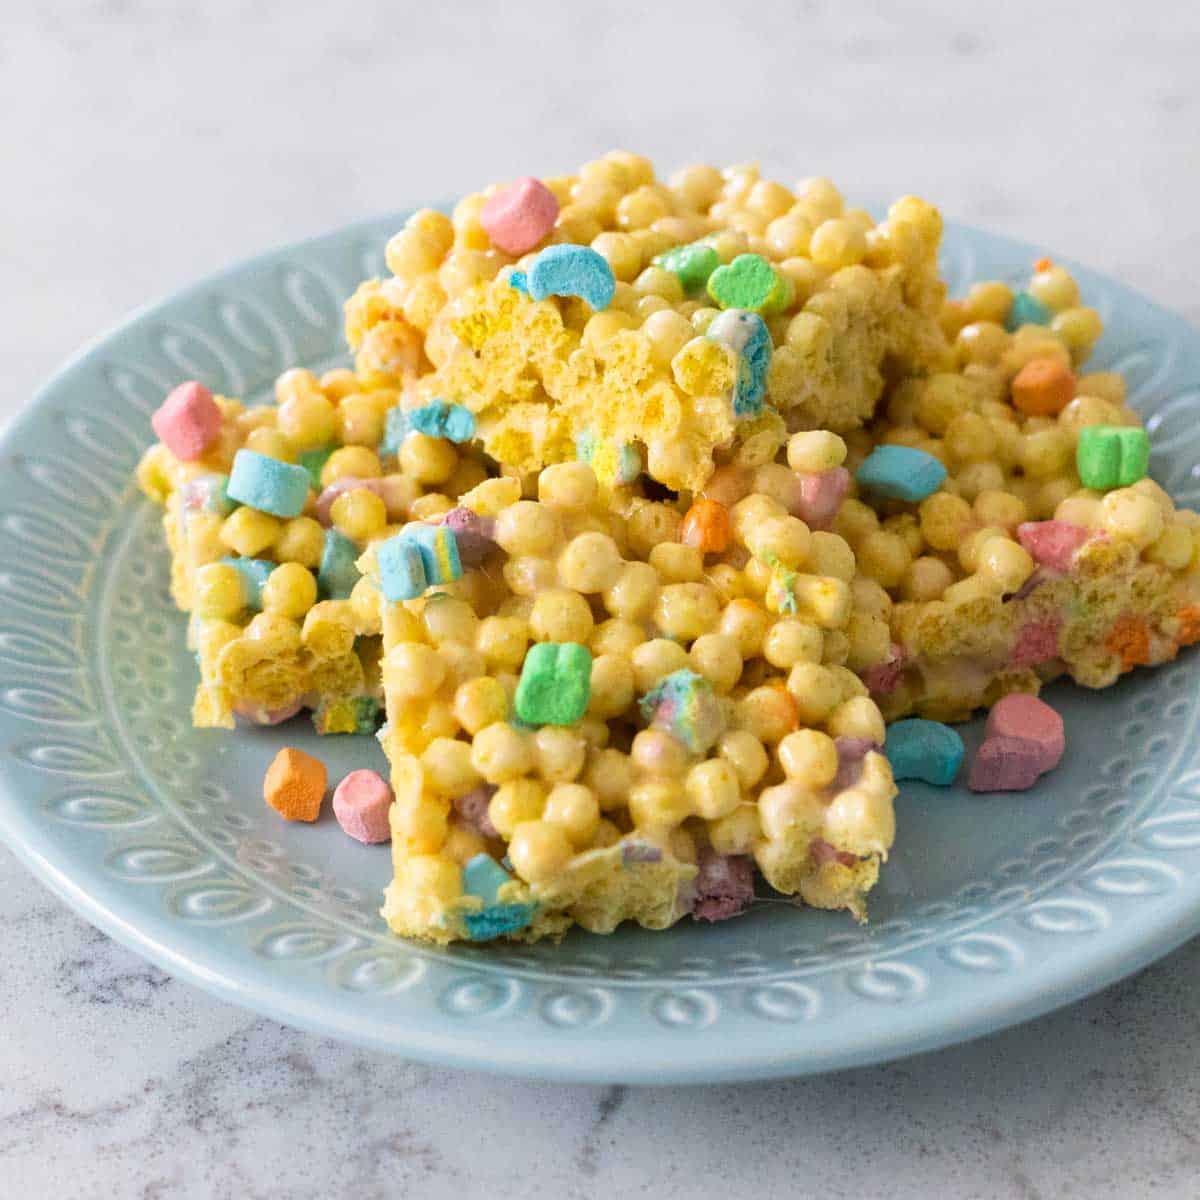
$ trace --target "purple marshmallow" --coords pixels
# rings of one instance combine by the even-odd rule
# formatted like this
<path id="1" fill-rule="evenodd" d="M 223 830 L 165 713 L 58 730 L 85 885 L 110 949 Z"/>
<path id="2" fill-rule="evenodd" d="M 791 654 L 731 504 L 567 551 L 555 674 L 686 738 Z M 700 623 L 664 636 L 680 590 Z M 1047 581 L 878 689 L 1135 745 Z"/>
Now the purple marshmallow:
<path id="1" fill-rule="evenodd" d="M 835 794 L 858 784 L 861 777 L 864 759 L 867 753 L 880 750 L 879 744 L 868 738 L 839 736 L 834 740 L 838 755 L 838 769 L 830 788 Z"/>
<path id="2" fill-rule="evenodd" d="M 631 842 L 627 841 L 622 843 L 622 864 L 626 865 L 661 862 L 662 853 L 659 848 L 648 843 L 637 841 Z"/>
<path id="3" fill-rule="evenodd" d="M 464 568 L 477 568 L 496 547 L 494 538 L 495 520 L 481 516 L 463 506 L 449 510 L 440 523 L 453 531 L 456 537 L 460 559 Z"/>
<path id="4" fill-rule="evenodd" d="M 497 791 L 496 786 L 485 784 L 463 795 L 453 799 L 453 807 L 461 821 L 477 831 L 484 838 L 495 838 L 499 835 L 488 814 L 488 809 L 491 797 Z"/>
<path id="5" fill-rule="evenodd" d="M 697 875 L 692 883 L 694 894 L 691 913 L 695 918 L 714 922 L 739 915 L 752 900 L 754 893 L 754 873 L 752 859 L 743 855 L 720 855 L 709 847 L 699 854 Z"/>
<path id="6" fill-rule="evenodd" d="M 889 657 L 882 662 L 867 668 L 862 673 L 862 680 L 873 697 L 890 695 L 899 686 L 905 665 L 905 657 L 902 647 L 894 643 L 890 646 Z"/>
<path id="7" fill-rule="evenodd" d="M 1022 791 L 1031 788 L 1042 772 L 1043 750 L 1038 743 L 1024 738 L 995 735 L 987 738 L 980 747 L 973 762 L 967 786 L 975 792 Z"/>

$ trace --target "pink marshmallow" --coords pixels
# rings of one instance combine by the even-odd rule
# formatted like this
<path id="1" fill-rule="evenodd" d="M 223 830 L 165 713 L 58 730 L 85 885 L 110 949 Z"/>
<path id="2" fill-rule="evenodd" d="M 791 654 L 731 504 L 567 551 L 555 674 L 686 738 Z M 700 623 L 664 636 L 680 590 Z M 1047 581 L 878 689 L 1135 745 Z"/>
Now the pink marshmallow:
<path id="1" fill-rule="evenodd" d="M 365 489 L 386 500 L 385 487 L 383 479 L 363 479 L 352 477 L 345 477 L 337 480 L 322 490 L 316 502 L 316 513 L 318 521 L 327 528 L 331 522 L 331 509 L 334 502 L 340 495 L 353 490 Z"/>
<path id="2" fill-rule="evenodd" d="M 972 764 L 967 787 L 976 792 L 1021 791 L 1031 788 L 1041 773 L 1042 750 L 1037 743 L 1021 738 L 992 736 L 982 743 Z"/>
<path id="3" fill-rule="evenodd" d="M 1061 619 L 1054 617 L 1028 623 L 1021 629 L 1010 658 L 1010 665 L 1015 668 L 1024 668 L 1038 665 L 1057 656 L 1059 632 L 1061 627 Z"/>
<path id="4" fill-rule="evenodd" d="M 818 530 L 829 530 L 846 495 L 850 480 L 849 472 L 844 468 L 838 467 L 825 471 L 800 473 L 800 498 L 794 512 L 812 528 Z"/>
<path id="5" fill-rule="evenodd" d="M 523 254 L 537 246 L 553 227 L 559 212 L 559 204 L 554 194 L 539 179 L 524 176 L 493 195 L 482 208 L 480 222 L 493 244 L 505 253 L 516 256 Z"/>
<path id="6" fill-rule="evenodd" d="M 156 435 L 177 459 L 188 461 L 198 460 L 219 436 L 222 418 L 220 410 L 208 389 L 196 381 L 187 381 L 172 390 L 151 418 L 151 424 Z"/>
<path id="7" fill-rule="evenodd" d="M 302 703 L 298 701 L 292 704 L 276 709 L 271 709 L 245 704 L 238 704 L 233 707 L 236 715 L 255 724 L 266 726 L 273 726 L 281 723 L 296 715 L 303 707 Z"/>
<path id="8" fill-rule="evenodd" d="M 388 814 L 393 798 L 392 789 L 380 775 L 370 769 L 359 769 L 348 774 L 338 785 L 333 794 L 332 805 L 337 821 L 346 834 L 362 843 L 373 844 L 389 841 L 391 836 Z"/>
<path id="9" fill-rule="evenodd" d="M 1012 693 L 999 700 L 989 714 L 985 729 L 985 739 L 999 738 L 1018 739 L 1031 743 L 1038 748 L 1039 774 L 1051 770 L 1060 762 L 1065 750 L 1065 729 L 1061 716 L 1045 702 L 1034 696 L 1022 693 Z"/>
<path id="10" fill-rule="evenodd" d="M 1021 544 L 1040 565 L 1064 573 L 1070 571 L 1075 553 L 1091 536 L 1090 530 L 1069 522 L 1054 520 L 1036 522 L 1023 522 L 1018 527 L 1018 537 Z"/>

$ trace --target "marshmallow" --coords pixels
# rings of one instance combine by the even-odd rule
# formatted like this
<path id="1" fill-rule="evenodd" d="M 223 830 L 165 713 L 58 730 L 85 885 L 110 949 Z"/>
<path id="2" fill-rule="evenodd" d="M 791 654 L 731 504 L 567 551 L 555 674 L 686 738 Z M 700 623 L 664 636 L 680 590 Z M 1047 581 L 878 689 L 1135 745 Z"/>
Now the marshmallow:
<path id="1" fill-rule="evenodd" d="M 494 245 L 511 256 L 520 256 L 536 247 L 553 228 L 559 212 L 559 203 L 553 192 L 538 179 L 531 177 L 522 177 L 496 193 L 486 201 L 480 213 L 480 223 Z"/>
<path id="2" fill-rule="evenodd" d="M 897 721 L 887 729 L 885 751 L 896 780 L 917 780 L 936 786 L 950 786 L 959 770 L 965 753 L 963 740 L 957 731 L 942 723 L 918 718 Z"/>
<path id="3" fill-rule="evenodd" d="M 1007 331 L 1013 333 L 1023 325 L 1048 325 L 1053 317 L 1048 307 L 1027 291 L 1018 291 L 1014 296 L 1004 324 Z"/>
<path id="4" fill-rule="evenodd" d="M 329 599 L 347 599 L 360 578 L 360 574 L 357 567 L 358 549 L 354 542 L 339 531 L 331 528 L 326 530 L 323 550 L 318 572 L 318 582 L 321 593 Z"/>
<path id="5" fill-rule="evenodd" d="M 196 381 L 187 381 L 172 390 L 150 419 L 154 432 L 177 459 L 192 461 L 200 458 L 219 436 L 222 418 L 220 410 L 208 389 Z"/>
<path id="6" fill-rule="evenodd" d="M 1071 571 L 1075 553 L 1091 536 L 1091 532 L 1084 527 L 1060 520 L 1048 520 L 1036 522 L 1024 522 L 1019 525 L 1017 531 L 1019 541 L 1023 547 L 1039 565 L 1064 573 Z"/>
<path id="7" fill-rule="evenodd" d="M 798 500 L 794 508 L 794 514 L 804 520 L 812 529 L 829 531 L 848 491 L 850 480 L 849 472 L 845 468 L 837 467 L 830 470 L 798 473 L 799 489 Z"/>
<path id="8" fill-rule="evenodd" d="M 380 775 L 370 769 L 358 769 L 347 775 L 338 785 L 333 794 L 332 805 L 335 816 L 342 830 L 349 836 L 360 842 L 371 844 L 389 841 L 391 836 L 388 815 L 393 798 L 392 789 Z"/>
<path id="9" fill-rule="evenodd" d="M 1108 490 L 1119 487 L 1128 487 L 1145 477 L 1149 464 L 1149 438 L 1145 430 L 1138 427 L 1094 425 L 1080 429 L 1076 455 L 1077 469 L 1083 486 L 1096 490 Z"/>
<path id="10" fill-rule="evenodd" d="M 938 490 L 947 477 L 946 469 L 938 459 L 924 451 L 908 446 L 885 444 L 876 447 L 857 469 L 856 479 L 860 487 L 883 497 L 913 502 L 921 501 Z"/>
<path id="11" fill-rule="evenodd" d="M 286 463 L 256 452 L 242 448 L 235 456 L 227 490 L 229 497 L 245 505 L 282 518 L 291 518 L 302 514 L 310 488 L 310 475 L 303 466 Z"/>
<path id="12" fill-rule="evenodd" d="M 287 820 L 313 822 L 318 818 L 326 786 L 326 769 L 320 761 L 295 748 L 287 747 L 279 751 L 266 773 L 263 784 L 264 800 Z"/>
<path id="13" fill-rule="evenodd" d="M 583 717 L 590 699 L 592 658 L 590 651 L 584 646 L 574 643 L 543 642 L 533 645 L 526 654 L 519 683 L 515 694 L 514 705 L 518 718 L 529 725 L 572 725 Z"/>
<path id="14" fill-rule="evenodd" d="M 1024 791 L 1033 786 L 1040 774 L 1041 752 L 1035 744 L 1021 738 L 993 737 L 985 741 L 980 747 L 973 762 L 967 786 L 975 792 Z"/>
<path id="15" fill-rule="evenodd" d="M 1045 773 L 1059 764 L 1065 751 L 1065 727 L 1061 716 L 1049 705 L 1036 696 L 1023 693 L 1012 693 L 997 701 L 989 714 L 985 729 L 985 738 L 999 737 L 1018 738 L 1034 743 L 1040 750 L 1039 773 Z"/>
<path id="16" fill-rule="evenodd" d="M 551 245 L 537 255 L 523 280 L 523 288 L 536 302 L 551 296 L 576 296 L 585 300 L 595 311 L 602 311 L 610 305 L 615 291 L 615 278 L 608 262 L 596 251 L 589 247 L 566 243 Z"/>
<path id="17" fill-rule="evenodd" d="M 746 855 L 722 855 L 708 847 L 700 852 L 697 874 L 692 885 L 695 890 L 691 913 L 696 919 L 714 922 L 740 915 L 754 898 L 754 870 L 752 860 Z"/>

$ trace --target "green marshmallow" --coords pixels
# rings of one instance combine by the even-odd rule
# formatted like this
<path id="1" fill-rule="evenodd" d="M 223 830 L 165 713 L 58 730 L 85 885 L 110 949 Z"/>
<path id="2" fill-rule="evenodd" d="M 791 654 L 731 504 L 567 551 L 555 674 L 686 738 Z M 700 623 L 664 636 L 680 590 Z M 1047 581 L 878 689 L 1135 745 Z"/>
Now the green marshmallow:
<path id="1" fill-rule="evenodd" d="M 675 247 L 654 257 L 653 265 L 674 273 L 679 279 L 685 291 L 692 291 L 703 287 L 720 264 L 719 256 L 713 247 L 703 242 Z"/>
<path id="2" fill-rule="evenodd" d="M 709 295 L 722 309 L 738 309 L 764 314 L 783 311 L 793 299 L 793 289 L 790 281 L 778 273 L 762 255 L 748 253 L 737 256 L 732 262 L 715 270 L 708 280 L 707 289 Z"/>
<path id="3" fill-rule="evenodd" d="M 321 476 L 324 467 L 336 447 L 332 445 L 302 452 L 297 455 L 297 463 L 308 471 L 312 484 L 313 489 L 319 493 L 322 489 Z"/>
<path id="4" fill-rule="evenodd" d="M 529 725 L 572 725 L 585 715 L 590 698 L 591 654 L 587 647 L 574 643 L 546 643 L 533 645 L 526 655 L 514 701 L 517 719 Z"/>
<path id="5" fill-rule="evenodd" d="M 1076 456 L 1078 473 L 1084 486 L 1094 490 L 1108 490 L 1118 487 L 1130 486 L 1146 476 L 1149 463 L 1149 438 L 1144 429 L 1134 427 L 1097 425 L 1084 427 L 1080 432 Z"/>

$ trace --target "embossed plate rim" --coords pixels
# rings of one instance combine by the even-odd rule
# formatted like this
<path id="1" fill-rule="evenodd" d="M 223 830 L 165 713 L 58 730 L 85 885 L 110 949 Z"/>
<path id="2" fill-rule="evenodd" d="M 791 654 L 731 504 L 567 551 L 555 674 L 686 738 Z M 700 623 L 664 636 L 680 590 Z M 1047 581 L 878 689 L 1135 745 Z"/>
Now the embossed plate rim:
<path id="1" fill-rule="evenodd" d="M 252 907 L 247 918 L 193 924 L 166 909 L 167 889 L 120 879 L 104 865 L 108 842 L 56 824 L 38 801 L 51 786 L 8 752 L 39 710 L 37 696 L 25 695 L 35 715 L 0 712 L 0 831 L 21 860 L 82 916 L 168 971 L 228 1000 L 314 1032 L 451 1065 L 552 1079 L 641 1083 L 728 1081 L 796 1075 L 888 1060 L 981 1035 L 1067 1004 L 1149 963 L 1200 930 L 1200 840 L 1196 835 L 1196 749 L 1172 754 L 1171 779 L 1146 783 L 1068 875 L 991 890 L 1010 897 L 960 927 L 864 958 L 830 962 L 820 944 L 788 948 L 795 971 L 765 976 L 750 922 L 729 977 L 688 979 L 683 960 L 674 974 L 652 979 L 635 956 L 618 975 L 599 976 L 580 954 L 554 971 L 539 971 L 536 956 L 415 952 L 402 943 L 377 954 L 343 922 L 328 948 L 280 964 L 246 943 L 256 930 L 292 947 L 301 922 L 274 917 L 265 931 Z M 0 455 L 46 451 L 51 410 L 89 414 L 78 395 L 88 368 L 98 368 L 107 348 L 189 312 L 193 332 L 250 280 L 298 262 L 327 290 L 343 285 L 322 256 L 349 258 L 360 275 L 368 247 L 378 248 L 403 217 L 390 213 L 248 259 L 139 311 L 74 355 L 0 436 Z M 1133 307 L 1142 323 L 1167 332 L 1170 353 L 1143 388 L 1157 385 L 1185 358 L 1187 376 L 1164 413 L 1191 402 L 1200 373 L 1200 336 L 1178 317 L 1081 267 L 1085 288 L 1099 288 L 1103 307 Z M 946 239 L 959 276 L 971 277 L 976 259 L 1028 263 L 1041 249 L 949 224 Z M 363 994 L 306 965 L 346 962 L 386 971 L 377 996 Z M 252 291 L 255 313 L 280 346 L 312 335 L 312 329 L 284 327 L 267 301 Z M 1175 667 L 1180 697 L 1194 692 L 1200 659 L 1190 654 Z M 32 666 L 23 677 L 0 665 L 0 694 L 44 679 Z M 15 470 L 0 471 L 0 515 L 23 486 Z M 285 917 L 303 916 L 301 938 L 322 932 L 312 910 L 278 904 Z M 93 645 L 82 630 L 73 642 L 81 657 L 71 671 L 88 672 Z M 42 766 L 70 778 L 70 759 Z M 1170 788 L 1181 769 L 1189 770 L 1182 796 Z M 179 832 L 157 811 L 147 819 L 174 834 Z M 252 351 L 253 332 L 225 360 Z M 1041 915 L 1037 923 L 1018 925 L 1021 913 Z M 204 875 L 219 865 L 206 859 L 197 869 Z M 1186 833 L 1172 843 L 1170 820 Z M 304 298 L 292 297 L 293 313 L 303 313 Z M 116 475 L 106 485 L 127 498 Z M 306 362 L 333 350 L 322 343 Z M 956 892 L 957 912 L 972 911 Z"/>

